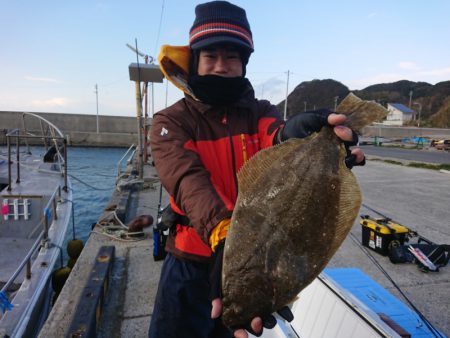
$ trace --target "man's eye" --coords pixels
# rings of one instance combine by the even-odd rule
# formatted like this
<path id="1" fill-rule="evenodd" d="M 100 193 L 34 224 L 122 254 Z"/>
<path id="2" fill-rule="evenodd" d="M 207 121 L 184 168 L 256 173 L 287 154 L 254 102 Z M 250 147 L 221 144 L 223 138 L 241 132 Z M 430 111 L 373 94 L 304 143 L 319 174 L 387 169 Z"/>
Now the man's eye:
<path id="1" fill-rule="evenodd" d="M 239 55 L 237 54 L 230 54 L 226 57 L 229 59 L 235 59 L 239 58 Z"/>

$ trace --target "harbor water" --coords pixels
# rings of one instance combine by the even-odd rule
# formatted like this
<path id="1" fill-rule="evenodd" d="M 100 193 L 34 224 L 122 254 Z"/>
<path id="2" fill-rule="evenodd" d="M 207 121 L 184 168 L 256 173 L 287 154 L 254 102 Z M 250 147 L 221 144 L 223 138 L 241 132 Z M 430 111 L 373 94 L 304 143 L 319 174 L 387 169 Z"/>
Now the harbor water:
<path id="1" fill-rule="evenodd" d="M 68 153 L 68 171 L 71 179 L 73 191 L 73 204 L 74 208 L 73 212 L 74 222 L 71 223 L 66 235 L 66 241 L 72 239 L 74 235 L 73 226 L 75 226 L 75 237 L 85 242 L 89 236 L 93 224 L 97 222 L 110 198 L 115 187 L 118 162 L 127 150 L 126 148 L 96 148 L 70 147 Z"/>

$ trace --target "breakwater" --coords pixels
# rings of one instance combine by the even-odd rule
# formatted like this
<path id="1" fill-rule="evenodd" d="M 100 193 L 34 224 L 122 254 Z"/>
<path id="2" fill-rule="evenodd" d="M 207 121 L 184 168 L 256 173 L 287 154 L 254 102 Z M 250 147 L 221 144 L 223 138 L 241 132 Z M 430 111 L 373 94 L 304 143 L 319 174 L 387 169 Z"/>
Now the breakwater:
<path id="1" fill-rule="evenodd" d="M 53 113 L 33 113 L 43 117 L 59 128 L 68 139 L 69 145 L 76 146 L 115 147 L 127 147 L 134 143 L 138 145 L 138 139 L 137 135 L 138 125 L 136 117 L 98 115 L 98 134 L 97 131 L 97 115 Z M 6 132 L 18 128 L 22 130 L 24 121 L 22 117 L 23 112 L 9 111 L 0 111 L 0 144 L 6 144 Z M 40 130 L 40 126 L 32 120 L 25 120 L 26 127 L 30 132 Z"/>
<path id="2" fill-rule="evenodd" d="M 99 132 L 97 134 L 97 115 L 52 113 L 34 113 L 45 118 L 58 127 L 68 138 L 70 145 L 77 146 L 120 147 L 127 147 L 134 143 L 138 145 L 137 128 L 137 118 L 130 116 L 114 116 L 98 115 Z M 402 127 L 376 125 L 363 128 L 362 135 L 368 137 L 381 137 L 389 139 L 400 139 L 406 137 L 425 137 L 435 139 L 439 139 L 450 138 L 450 129 L 432 128 Z M 6 144 L 5 132 L 14 129 L 23 127 L 22 116 L 23 112 L 4 111 L 0 111 L 0 144 Z M 27 125 L 28 130 L 39 130 L 40 125 Z M 151 124 L 151 118 L 146 121 L 147 126 Z"/>

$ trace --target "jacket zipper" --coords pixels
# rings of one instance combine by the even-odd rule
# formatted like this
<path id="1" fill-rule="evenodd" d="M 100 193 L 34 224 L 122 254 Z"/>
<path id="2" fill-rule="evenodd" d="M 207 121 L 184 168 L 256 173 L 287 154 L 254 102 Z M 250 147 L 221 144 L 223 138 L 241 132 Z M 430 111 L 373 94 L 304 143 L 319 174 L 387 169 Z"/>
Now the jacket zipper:
<path id="1" fill-rule="evenodd" d="M 234 150 L 234 146 L 232 138 L 232 136 L 230 128 L 228 121 L 228 113 L 226 110 L 225 117 L 225 122 L 229 139 L 230 143 L 232 160 L 232 167 L 234 183 L 235 183 L 236 195 L 237 197 L 238 191 L 238 183 L 236 169 L 236 163 Z"/>

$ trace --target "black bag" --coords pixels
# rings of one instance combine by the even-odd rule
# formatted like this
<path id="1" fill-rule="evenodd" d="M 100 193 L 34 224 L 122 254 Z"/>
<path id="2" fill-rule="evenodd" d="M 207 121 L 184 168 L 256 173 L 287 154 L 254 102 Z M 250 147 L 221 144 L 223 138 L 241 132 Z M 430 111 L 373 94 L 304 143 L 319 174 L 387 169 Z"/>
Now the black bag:
<path id="1" fill-rule="evenodd" d="M 444 245 L 430 244 L 417 244 L 411 245 L 420 249 L 437 268 L 441 267 L 446 266 L 449 260 L 450 256 L 450 245 Z"/>
<path id="2" fill-rule="evenodd" d="M 393 264 L 402 263 L 410 263 L 414 262 L 419 265 L 422 271 L 429 270 L 421 263 L 420 263 L 408 249 L 409 245 L 415 248 L 419 248 L 438 269 L 442 267 L 447 265 L 450 258 L 450 245 L 444 245 L 446 244 L 439 245 L 423 239 L 419 239 L 417 244 L 394 246 L 391 247 L 389 253 L 389 258 Z"/>
<path id="3" fill-rule="evenodd" d="M 414 257 L 406 245 L 395 245 L 397 246 L 392 246 L 390 247 L 388 255 L 391 262 L 395 264 L 402 263 L 411 263 L 414 261 Z"/>

